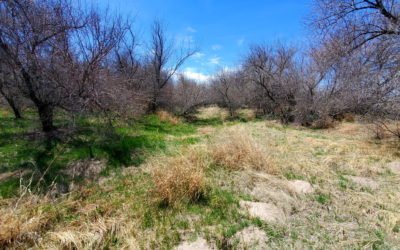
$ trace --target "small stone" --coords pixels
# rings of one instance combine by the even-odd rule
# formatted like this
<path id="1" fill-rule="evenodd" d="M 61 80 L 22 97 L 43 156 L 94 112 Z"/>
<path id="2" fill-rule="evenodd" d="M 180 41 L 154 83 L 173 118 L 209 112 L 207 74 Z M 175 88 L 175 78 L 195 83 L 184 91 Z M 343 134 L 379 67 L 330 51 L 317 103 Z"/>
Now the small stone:
<path id="1" fill-rule="evenodd" d="M 279 208 L 271 203 L 255 202 L 244 201 L 240 201 L 240 207 L 244 210 L 245 210 L 253 217 L 258 217 L 260 220 L 271 223 L 283 223 L 286 219 L 284 212 Z"/>
<path id="2" fill-rule="evenodd" d="M 198 238 L 197 240 L 193 242 L 185 241 L 183 242 L 174 249 L 179 250 L 204 250 L 211 250 L 216 248 L 210 247 L 210 246 L 206 240 L 202 238 Z"/>
<path id="3" fill-rule="evenodd" d="M 294 181 L 289 181 L 288 186 L 291 190 L 298 194 L 306 194 L 313 193 L 314 191 L 314 189 L 310 183 L 305 181 L 299 180 L 292 180 Z"/>
<path id="4" fill-rule="evenodd" d="M 86 180 L 93 180 L 97 179 L 100 175 L 101 171 L 103 171 L 106 167 L 106 162 L 97 160 L 91 159 L 87 160 L 84 160 L 75 162 L 71 164 L 70 165 L 63 173 L 73 178 L 82 178 Z"/>

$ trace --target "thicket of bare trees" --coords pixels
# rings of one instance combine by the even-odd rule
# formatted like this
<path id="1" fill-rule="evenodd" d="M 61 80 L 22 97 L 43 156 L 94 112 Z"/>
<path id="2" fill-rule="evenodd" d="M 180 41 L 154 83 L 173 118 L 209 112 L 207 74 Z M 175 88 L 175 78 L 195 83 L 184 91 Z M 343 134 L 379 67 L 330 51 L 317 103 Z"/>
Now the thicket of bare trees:
<path id="1" fill-rule="evenodd" d="M 202 105 L 217 104 L 227 108 L 231 116 L 235 116 L 237 109 L 244 107 L 254 108 L 265 116 L 275 116 L 284 123 L 297 122 L 306 126 L 312 126 L 316 123 L 322 124 L 329 119 L 339 119 L 348 113 L 395 119 L 399 118 L 400 96 L 399 72 L 400 68 L 399 47 L 399 2 L 392 0 L 316 0 L 311 23 L 317 37 L 305 51 L 283 44 L 265 45 L 261 44 L 252 46 L 236 70 L 221 70 L 207 83 L 198 83 L 183 76 L 175 77 L 186 60 L 196 52 L 190 45 L 178 44 L 168 37 L 161 22 L 155 20 L 150 32 L 150 41 L 141 56 L 136 51 L 137 40 L 130 20 L 103 10 L 81 6 L 68 0 L 5 0 L 0 2 L 0 93 L 14 112 L 16 119 L 21 117 L 21 106 L 33 106 L 37 110 L 44 132 L 54 131 L 53 114 L 55 109 L 60 108 L 73 113 L 84 111 L 109 111 L 129 115 L 155 112 L 159 108 L 168 109 L 179 115 L 188 116 Z"/>
<path id="2" fill-rule="evenodd" d="M 16 118 L 21 118 L 20 99 L 27 98 L 37 111 L 44 131 L 50 132 L 56 129 L 53 122 L 54 109 L 60 108 L 70 112 L 93 111 L 99 110 L 129 112 L 134 113 L 138 110 L 143 110 L 145 105 L 148 112 L 153 112 L 160 106 L 162 93 L 172 83 L 172 78 L 185 61 L 195 52 L 188 47 L 178 47 L 168 39 L 161 23 L 156 20 L 151 31 L 151 42 L 145 57 L 140 58 L 135 50 L 136 41 L 131 22 L 123 17 L 104 10 L 82 6 L 78 3 L 67 0 L 40 0 L 36 1 L 16 0 L 0 1 L 0 93 L 14 111 Z"/>
<path id="3" fill-rule="evenodd" d="M 13 89 L 18 88 L 20 95 L 29 99 L 37 109 L 42 125 L 43 131 L 49 132 L 54 130 L 53 118 L 54 108 L 59 107 L 69 111 L 77 111 L 93 105 L 101 106 L 99 97 L 103 94 L 101 84 L 107 74 L 106 61 L 110 53 L 124 35 L 127 28 L 126 24 L 120 17 L 111 17 L 107 14 L 92 10 L 86 12 L 80 11 L 67 0 L 15 1 L 1 1 L 0 6 L 1 17 L 0 44 L 2 59 L 3 71 L 10 72 L 14 75 L 13 80 Z"/>
<path id="4" fill-rule="evenodd" d="M 245 59 L 241 69 L 236 72 L 242 77 L 242 85 L 247 87 L 251 93 L 252 98 L 246 98 L 245 102 L 238 102 L 243 106 L 251 106 L 258 109 L 265 114 L 271 114 L 280 118 L 283 123 L 296 121 L 307 126 L 333 119 L 340 119 L 347 113 L 357 114 L 376 118 L 381 117 L 399 118 L 400 96 L 399 72 L 400 68 L 399 53 L 399 1 L 360 0 L 332 1 L 316 0 L 311 24 L 317 33 L 316 40 L 312 41 L 314 45 L 305 51 L 301 52 L 292 47 L 279 44 L 273 46 L 261 45 L 252 46 Z M 231 100 L 239 100 L 243 95 L 231 95 L 228 100 L 226 93 L 220 96 L 220 101 L 225 103 Z M 221 87 L 234 85 L 237 80 L 231 79 L 228 85 L 220 76 Z"/>
<path id="5" fill-rule="evenodd" d="M 199 107 L 213 103 L 210 98 L 210 94 L 209 87 L 205 84 L 200 84 L 193 80 L 189 79 L 183 75 L 180 75 L 176 83 L 173 87 L 172 91 L 172 95 L 170 101 L 170 108 L 175 114 L 187 117 L 194 113 Z"/>

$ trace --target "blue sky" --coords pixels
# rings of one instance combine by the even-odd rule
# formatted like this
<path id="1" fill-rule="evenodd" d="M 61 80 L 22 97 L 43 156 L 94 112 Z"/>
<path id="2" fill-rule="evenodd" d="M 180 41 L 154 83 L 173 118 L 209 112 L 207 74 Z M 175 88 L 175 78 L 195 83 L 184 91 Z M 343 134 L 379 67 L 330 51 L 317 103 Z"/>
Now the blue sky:
<path id="1" fill-rule="evenodd" d="M 177 42 L 188 41 L 200 51 L 184 65 L 181 70 L 191 77 L 199 80 L 203 79 L 219 70 L 227 67 L 231 68 L 240 63 L 240 59 L 246 52 L 251 44 L 258 43 L 273 43 L 278 41 L 296 45 L 303 44 L 307 35 L 304 23 L 306 17 L 310 10 L 311 0 L 199 0 L 90 0 L 94 3 L 104 6 L 108 5 L 112 9 L 134 17 L 135 23 L 135 29 L 139 35 L 139 39 L 143 42 L 148 39 L 151 24 L 156 17 L 165 24 L 169 36 Z"/>

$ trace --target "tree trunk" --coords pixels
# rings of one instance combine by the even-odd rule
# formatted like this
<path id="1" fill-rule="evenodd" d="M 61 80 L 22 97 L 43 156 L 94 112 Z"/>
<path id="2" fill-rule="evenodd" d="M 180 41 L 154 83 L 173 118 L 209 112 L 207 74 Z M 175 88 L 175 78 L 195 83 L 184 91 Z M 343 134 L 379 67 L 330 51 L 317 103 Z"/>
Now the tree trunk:
<path id="1" fill-rule="evenodd" d="M 15 117 L 15 119 L 22 119 L 22 117 L 21 113 L 19 109 L 15 103 L 11 98 L 6 98 L 6 99 L 8 103 L 12 109 Z"/>
<path id="2" fill-rule="evenodd" d="M 157 110 L 158 106 L 157 101 L 158 98 L 156 94 L 155 93 L 151 100 L 148 107 L 147 113 L 150 114 L 154 114 Z"/>
<path id="3" fill-rule="evenodd" d="M 22 119 L 22 116 L 20 111 L 19 108 L 11 97 L 7 96 L 3 90 L 1 89 L 0 88 L 0 93 L 5 99 L 9 105 L 12 109 L 15 117 L 15 119 Z"/>
<path id="4" fill-rule="evenodd" d="M 234 118 L 235 116 L 235 111 L 229 104 L 229 109 L 228 107 L 230 118 Z"/>
<path id="5" fill-rule="evenodd" d="M 10 105 L 14 113 L 15 119 L 22 119 L 22 116 L 20 111 L 19 108 L 14 105 Z"/>
<path id="6" fill-rule="evenodd" d="M 45 132 L 51 132 L 55 130 L 56 130 L 56 128 L 53 124 L 53 115 L 54 107 L 51 105 L 46 104 L 38 106 L 38 111 L 40 119 L 42 126 L 42 131 Z"/>
<path id="7" fill-rule="evenodd" d="M 153 114 L 157 111 L 157 107 L 156 103 L 152 101 L 153 102 L 150 102 L 147 113 L 149 114 Z"/>

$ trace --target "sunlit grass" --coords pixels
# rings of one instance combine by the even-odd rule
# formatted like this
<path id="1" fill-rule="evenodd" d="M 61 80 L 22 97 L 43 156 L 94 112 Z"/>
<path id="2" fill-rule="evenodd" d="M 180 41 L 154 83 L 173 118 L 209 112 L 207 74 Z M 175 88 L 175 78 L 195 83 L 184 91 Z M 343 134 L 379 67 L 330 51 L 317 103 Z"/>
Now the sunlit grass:
<path id="1" fill-rule="evenodd" d="M 136 120 L 115 121 L 115 130 L 108 130 L 107 121 L 94 117 L 79 120 L 81 130 L 75 135 L 73 143 L 60 140 L 48 144 L 38 140 L 33 162 L 47 166 L 58 152 L 63 152 L 59 157 L 51 175 L 56 175 L 72 161 L 93 157 L 103 159 L 107 166 L 100 178 L 95 181 L 83 183 L 69 193 L 59 196 L 40 193 L 26 194 L 19 199 L 19 177 L 8 178 L 0 188 L 7 198 L 1 199 L 0 207 L 0 244 L 14 247 L 17 241 L 25 248 L 38 244 L 38 248 L 107 248 L 111 249 L 132 248 L 152 249 L 173 248 L 181 242 L 202 237 L 217 248 L 235 247 L 227 243 L 238 231 L 253 226 L 263 231 L 268 237 L 268 246 L 274 249 L 286 249 L 295 246 L 306 249 L 316 246 L 320 248 L 360 248 L 391 249 L 398 245 L 398 231 L 400 221 L 399 206 L 399 176 L 385 168 L 387 163 L 400 160 L 397 150 L 390 140 L 377 142 L 362 123 L 343 123 L 329 130 L 315 130 L 292 126 L 284 126 L 272 121 L 225 121 L 217 125 L 196 125 L 182 121 L 172 123 L 165 113 L 163 119 L 156 115 Z M 272 203 L 280 208 L 287 218 L 284 224 L 267 223 L 244 212 L 240 206 L 240 200 Z M 299 180 L 310 183 L 316 191 L 305 195 L 300 195 L 291 190 L 287 183 Z M 368 178 L 378 183 L 378 189 L 363 187 L 351 180 L 351 175 Z M 2 147 L 8 155 L 13 150 Z M 270 166 L 278 171 L 270 171 Z"/>

